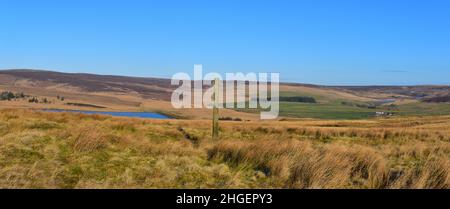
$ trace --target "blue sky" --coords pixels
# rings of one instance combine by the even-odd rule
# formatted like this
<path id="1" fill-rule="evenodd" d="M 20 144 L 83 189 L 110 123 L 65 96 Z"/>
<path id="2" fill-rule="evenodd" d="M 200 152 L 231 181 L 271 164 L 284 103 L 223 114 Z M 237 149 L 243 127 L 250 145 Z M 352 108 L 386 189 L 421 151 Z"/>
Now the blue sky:
<path id="1" fill-rule="evenodd" d="M 82 72 L 152 77 L 169 77 L 180 71 L 192 73 L 194 64 L 203 64 L 205 72 L 280 72 L 281 81 L 336 85 L 377 85 L 450 84 L 450 0 L 363 0 L 245 1 L 221 0 L 207 1 L 142 1 L 132 0 L 114 1 L 86 0 L 48 1 L 1 0 L 0 5 L 0 69 L 15 68 L 43 69 L 67 72 Z"/>

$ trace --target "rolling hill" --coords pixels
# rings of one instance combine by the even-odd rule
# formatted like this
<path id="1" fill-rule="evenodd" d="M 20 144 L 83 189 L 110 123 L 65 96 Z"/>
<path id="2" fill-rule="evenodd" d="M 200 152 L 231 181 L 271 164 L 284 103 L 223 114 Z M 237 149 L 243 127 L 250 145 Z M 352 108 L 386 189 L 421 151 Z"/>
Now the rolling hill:
<path id="1" fill-rule="evenodd" d="M 0 188 L 97 188 L 143 188 L 240 188 L 290 188 L 294 189 L 317 188 L 405 189 L 417 188 L 450 189 L 450 104 L 445 101 L 446 87 L 333 87 L 283 83 L 280 88 L 282 98 L 279 121 L 258 121 L 259 115 L 253 110 L 225 109 L 220 111 L 221 116 L 244 119 L 220 122 L 219 139 L 211 138 L 211 120 L 211 109 L 173 109 L 167 98 L 172 88 L 166 79 L 143 78 L 61 73 L 45 71 L 10 70 L 0 72 Z M 60 112 L 33 111 L 37 109 L 49 108 L 121 111 L 150 111 L 161 112 L 182 118 L 177 120 L 146 119 Z M 389 111 L 394 116 L 366 119 L 381 111 Z M 421 89 L 422 97 L 410 93 Z M 430 101 L 425 98 L 439 98 Z"/>
<path id="2" fill-rule="evenodd" d="M 170 101 L 171 93 L 177 86 L 170 85 L 170 79 L 87 74 L 83 73 L 67 73 L 48 71 L 20 69 L 0 70 L 0 90 L 18 93 L 23 93 L 29 97 L 45 98 L 48 102 L 44 103 L 31 103 L 26 99 L 16 99 L 12 101 L 0 101 L 0 107 L 5 108 L 13 107 L 30 108 L 86 109 L 96 109 L 100 108 L 111 111 L 154 111 L 164 113 L 178 117 L 187 118 L 205 119 L 210 117 L 210 111 L 205 109 L 178 110 L 171 107 Z M 280 83 L 280 96 L 284 98 L 297 97 L 297 99 L 288 99 L 281 102 L 280 115 L 285 117 L 296 118 L 354 119 L 373 117 L 376 112 L 390 112 L 401 115 L 443 115 L 450 114 L 450 106 L 447 100 L 450 90 L 450 86 L 325 86 L 291 83 Z M 254 110 L 227 110 L 220 112 L 224 116 L 237 117 L 250 120 L 259 118 Z M 291 102 L 299 101 L 298 97 L 315 99 L 315 103 Z"/>

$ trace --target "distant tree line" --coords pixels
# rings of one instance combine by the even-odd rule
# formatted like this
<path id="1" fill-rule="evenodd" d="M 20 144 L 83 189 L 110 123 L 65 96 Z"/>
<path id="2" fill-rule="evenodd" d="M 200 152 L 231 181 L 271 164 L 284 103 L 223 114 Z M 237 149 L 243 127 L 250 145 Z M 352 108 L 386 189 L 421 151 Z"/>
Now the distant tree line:
<path id="1" fill-rule="evenodd" d="M 64 101 L 65 99 L 63 96 L 57 95 L 57 99 L 61 101 Z"/>
<path id="2" fill-rule="evenodd" d="M 33 103 L 52 103 L 46 98 L 42 98 L 40 101 L 37 97 L 33 97 L 29 99 L 28 102 Z"/>
<path id="3" fill-rule="evenodd" d="M 9 101 L 13 99 L 18 99 L 29 98 L 28 101 L 30 103 L 51 103 L 51 101 L 46 98 L 44 98 L 38 99 L 38 97 L 26 95 L 22 92 L 18 93 L 14 93 L 10 91 L 5 91 L 0 93 L 0 101 L 8 100 Z M 58 94 L 58 100 L 64 101 L 64 97 L 60 97 Z"/>
<path id="4" fill-rule="evenodd" d="M 318 102 L 314 99 L 316 98 L 305 96 L 295 96 L 293 97 L 281 97 L 280 96 L 279 101 L 291 102 L 308 103 L 316 103 Z"/>
<path id="5" fill-rule="evenodd" d="M 30 103 L 37 103 L 40 101 L 35 97 L 33 97 L 28 100 Z"/>
<path id="6" fill-rule="evenodd" d="M 9 91 L 5 91 L 0 93 L 0 100 L 9 100 L 19 98 L 24 98 L 25 96 L 23 92 L 19 93 L 14 93 Z"/>

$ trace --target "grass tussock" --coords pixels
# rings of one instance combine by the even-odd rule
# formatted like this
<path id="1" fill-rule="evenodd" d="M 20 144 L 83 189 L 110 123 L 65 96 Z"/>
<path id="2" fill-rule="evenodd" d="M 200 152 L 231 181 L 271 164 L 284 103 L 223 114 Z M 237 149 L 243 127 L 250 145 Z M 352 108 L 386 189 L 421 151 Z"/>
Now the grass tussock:
<path id="1" fill-rule="evenodd" d="M 220 143 L 209 151 L 209 158 L 218 158 L 236 165 L 243 164 L 249 164 L 256 169 L 264 171 L 266 175 L 270 176 L 278 187 L 287 188 L 382 188 L 386 186 L 387 172 L 386 167 L 386 163 L 381 155 L 370 149 L 358 146 L 350 147 L 339 145 L 327 145 L 320 147 L 313 146 L 311 142 L 304 141 L 302 142 L 290 140 L 285 142 L 281 142 L 276 140 L 259 140 L 249 143 L 237 143 L 230 141 Z"/>
<path id="2" fill-rule="evenodd" d="M 0 110 L 0 188 L 7 188 L 446 188 L 450 188 L 450 120 L 449 116 L 348 121 L 305 120 L 301 121 L 255 122 L 244 121 L 236 122 L 221 122 L 220 141 L 211 141 L 210 121 L 168 120 L 152 120 L 121 118 L 106 116 L 63 113 L 48 113 L 26 110 Z"/>

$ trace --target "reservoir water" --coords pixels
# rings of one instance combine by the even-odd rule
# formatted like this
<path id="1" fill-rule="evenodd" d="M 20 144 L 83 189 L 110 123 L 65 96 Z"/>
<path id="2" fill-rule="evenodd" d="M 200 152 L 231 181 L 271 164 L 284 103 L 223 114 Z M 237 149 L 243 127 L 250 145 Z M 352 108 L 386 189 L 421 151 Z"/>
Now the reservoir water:
<path id="1" fill-rule="evenodd" d="M 158 113 L 150 112 L 114 112 L 94 111 L 74 110 L 51 109 L 50 109 L 46 109 L 43 111 L 50 112 L 70 112 L 74 113 L 91 114 L 107 115 L 114 116 L 126 117 L 139 118 L 161 119 L 170 119 L 171 117 Z"/>

